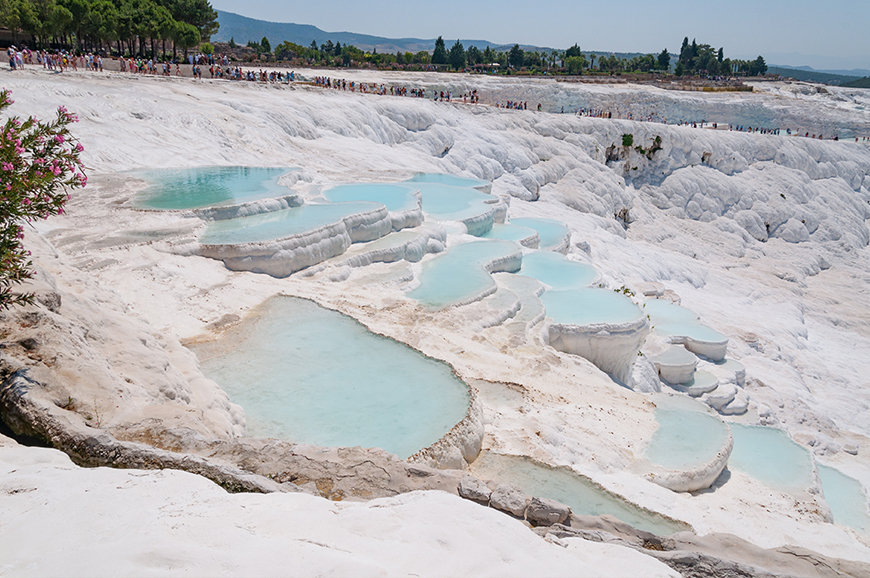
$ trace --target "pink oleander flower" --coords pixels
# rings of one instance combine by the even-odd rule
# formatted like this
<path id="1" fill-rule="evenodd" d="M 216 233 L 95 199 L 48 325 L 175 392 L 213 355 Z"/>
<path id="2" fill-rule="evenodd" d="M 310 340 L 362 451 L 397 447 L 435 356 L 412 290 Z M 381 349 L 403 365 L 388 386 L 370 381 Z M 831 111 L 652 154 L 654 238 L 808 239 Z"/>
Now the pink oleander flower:
<path id="1" fill-rule="evenodd" d="M 80 143 L 76 143 L 75 149 L 77 152 L 81 152 L 85 149 L 84 148 Z"/>
<path id="2" fill-rule="evenodd" d="M 26 198 L 22 200 L 22 204 L 25 205 L 30 205 L 31 203 L 32 202 L 28 199 Z"/>
<path id="3" fill-rule="evenodd" d="M 65 137 L 63 135 L 59 134 L 55 136 L 54 139 L 57 143 L 61 143 L 61 144 L 65 141 Z"/>
<path id="4" fill-rule="evenodd" d="M 14 166 L 11 163 L 7 162 L 3 162 L 0 166 L 5 171 L 10 171 L 14 170 Z"/>

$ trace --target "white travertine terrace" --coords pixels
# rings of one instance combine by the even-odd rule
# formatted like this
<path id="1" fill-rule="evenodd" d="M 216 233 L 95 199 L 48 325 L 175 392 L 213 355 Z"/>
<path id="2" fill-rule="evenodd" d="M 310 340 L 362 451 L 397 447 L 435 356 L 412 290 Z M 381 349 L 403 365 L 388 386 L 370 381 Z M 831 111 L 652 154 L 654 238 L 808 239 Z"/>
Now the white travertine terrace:
<path id="1" fill-rule="evenodd" d="M 626 384 L 630 381 L 632 367 L 638 356 L 638 352 L 649 331 L 649 323 L 645 316 L 636 320 L 618 324 L 606 323 L 596 323 L 582 326 L 553 322 L 548 324 L 545 331 L 548 343 L 557 350 L 581 356 L 590 361 L 603 371 Z"/>
<path id="2" fill-rule="evenodd" d="M 249 271 L 267 274 L 276 277 L 284 277 L 345 252 L 352 243 L 370 241 L 386 236 L 393 230 L 392 219 L 386 208 L 381 206 L 372 210 L 347 216 L 332 224 L 280 239 L 234 244 L 200 244 L 199 255 L 222 260 L 229 269 L 236 271 Z"/>
<path id="3" fill-rule="evenodd" d="M 652 467 L 645 475 L 650 481 L 676 492 L 692 492 L 710 487 L 714 483 L 726 466 L 734 444 L 733 437 L 729 429 L 726 440 L 720 450 L 707 463 L 684 470 L 670 470 L 657 466 Z"/>
<path id="4" fill-rule="evenodd" d="M 687 384 L 693 379 L 698 362 L 698 359 L 684 348 L 680 346 L 673 345 L 663 352 L 653 356 L 651 359 L 658 369 L 659 374 L 664 381 L 674 384 Z"/>

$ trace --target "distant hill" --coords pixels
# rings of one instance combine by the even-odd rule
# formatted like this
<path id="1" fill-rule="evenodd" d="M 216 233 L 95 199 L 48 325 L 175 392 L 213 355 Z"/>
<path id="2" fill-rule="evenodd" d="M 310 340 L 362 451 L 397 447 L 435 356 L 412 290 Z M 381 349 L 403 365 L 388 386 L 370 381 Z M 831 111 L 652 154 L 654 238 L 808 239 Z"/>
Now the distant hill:
<path id="1" fill-rule="evenodd" d="M 787 67 L 771 66 L 768 69 L 768 74 L 781 75 L 785 77 L 790 77 L 800 81 L 813 82 L 832 85 L 845 85 L 850 82 L 860 80 L 859 76 L 835 74 L 824 72 L 814 70 L 808 67 L 791 68 Z"/>
<path id="2" fill-rule="evenodd" d="M 226 42 L 233 38 L 238 44 L 245 44 L 250 40 L 259 41 L 264 37 L 268 38 L 273 46 L 288 41 L 305 46 L 309 46 L 313 39 L 319 46 L 328 40 L 353 45 L 364 50 L 372 50 L 376 48 L 379 52 L 407 52 L 430 51 L 434 49 L 435 39 L 405 38 L 396 39 L 351 32 L 327 32 L 315 26 L 291 23 L 277 23 L 253 19 L 229 12 L 218 10 L 219 31 L 211 38 L 215 41 Z M 497 50 L 508 50 L 511 46 L 498 45 L 485 40 L 461 39 L 460 42 L 467 48 L 473 45 L 482 50 L 489 46 Z M 552 50 L 549 48 L 520 45 L 525 50 Z M 448 49 L 456 40 L 445 38 Z"/>
<path id="3" fill-rule="evenodd" d="M 807 66 L 800 66 L 778 65 L 772 65 L 782 68 L 784 68 L 814 72 L 818 72 L 836 75 L 860 77 L 870 76 L 870 69 L 853 69 L 849 70 L 829 69 L 817 69 Z"/>
<path id="4" fill-rule="evenodd" d="M 859 78 L 855 80 L 840 85 L 844 87 L 855 88 L 870 88 L 870 76 L 867 77 Z"/>
<path id="5" fill-rule="evenodd" d="M 435 39 L 405 38 L 389 38 L 350 32 L 327 32 L 315 26 L 291 23 L 277 23 L 254 19 L 229 12 L 218 10 L 219 31 L 212 37 L 212 41 L 227 42 L 232 38 L 236 43 L 244 45 L 251 40 L 259 42 L 263 37 L 268 38 L 272 46 L 288 41 L 305 46 L 310 45 L 313 39 L 319 46 L 329 40 L 355 46 L 363 50 L 374 50 L 383 53 L 430 51 L 434 49 Z M 496 44 L 487 40 L 459 39 L 465 48 L 475 46 L 482 50 L 488 47 L 498 51 L 508 51 L 514 44 Z M 631 58 L 643 53 L 615 53 L 599 51 L 587 51 L 595 56 L 614 54 L 621 58 Z M 553 48 L 519 44 L 523 50 L 551 52 Z M 444 37 L 448 50 L 456 40 Z"/>

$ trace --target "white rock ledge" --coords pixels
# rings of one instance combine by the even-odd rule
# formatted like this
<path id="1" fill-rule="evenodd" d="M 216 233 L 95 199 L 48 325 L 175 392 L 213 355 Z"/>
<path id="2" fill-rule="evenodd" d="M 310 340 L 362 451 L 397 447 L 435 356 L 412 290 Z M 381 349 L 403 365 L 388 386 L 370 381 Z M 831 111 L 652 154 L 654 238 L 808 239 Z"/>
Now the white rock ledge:
<path id="1" fill-rule="evenodd" d="M 671 346 L 665 351 L 650 358 L 655 365 L 662 380 L 670 384 L 688 384 L 693 380 L 695 371 L 698 364 L 698 359 L 691 353 L 682 347 L 676 346 Z"/>
<path id="2" fill-rule="evenodd" d="M 671 470 L 653 465 L 651 471 L 644 475 L 650 481 L 676 492 L 693 492 L 710 487 L 717 479 L 726 466 L 733 448 L 733 437 L 729 429 L 727 428 L 727 437 L 722 447 L 712 459 L 697 467 L 686 470 Z"/>
<path id="3" fill-rule="evenodd" d="M 215 206 L 192 209 L 193 214 L 206 221 L 213 221 L 237 218 L 302 206 L 305 202 L 296 192 L 292 194 L 246 202 L 240 204 Z"/>
<path id="4" fill-rule="evenodd" d="M 198 254 L 223 261 L 230 270 L 263 273 L 276 277 L 286 277 L 295 272 L 320 263 L 330 258 L 344 253 L 352 243 L 376 240 L 392 232 L 392 219 L 384 206 L 372 210 L 347 216 L 337 222 L 284 238 L 257 242 L 233 244 L 200 244 Z"/>
<path id="5" fill-rule="evenodd" d="M 410 463 L 418 463 L 441 469 L 467 469 L 468 465 L 476 459 L 481 450 L 484 434 L 483 408 L 474 389 L 469 386 L 470 397 L 469 406 L 465 417 L 436 442 L 412 455 L 406 461 Z"/>
<path id="6" fill-rule="evenodd" d="M 717 341 L 708 341 L 702 340 L 689 336 L 671 336 L 670 341 L 675 344 L 680 344 L 693 353 L 713 361 L 720 361 L 724 360 L 727 352 L 728 339 Z"/>
<path id="7" fill-rule="evenodd" d="M 581 326 L 551 322 L 546 326 L 545 335 L 550 346 L 562 352 L 581 356 L 593 363 L 600 369 L 624 383 L 629 383 L 633 364 L 640 348 L 650 330 L 648 320 L 644 315 L 637 320 L 620 324 L 599 323 Z"/>

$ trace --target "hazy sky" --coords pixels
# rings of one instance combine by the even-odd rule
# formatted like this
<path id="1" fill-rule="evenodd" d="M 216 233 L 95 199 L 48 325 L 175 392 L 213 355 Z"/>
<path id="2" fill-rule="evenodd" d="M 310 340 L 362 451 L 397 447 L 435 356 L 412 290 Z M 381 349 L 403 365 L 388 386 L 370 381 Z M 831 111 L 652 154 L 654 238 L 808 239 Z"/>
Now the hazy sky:
<path id="1" fill-rule="evenodd" d="M 633 52 L 659 52 L 663 47 L 675 52 L 685 36 L 716 47 L 723 46 L 729 57 L 754 57 L 761 54 L 774 63 L 831 68 L 870 68 L 870 1 L 866 0 L 726 0 L 717 2 L 698 0 L 692 3 L 674 0 L 620 0 L 591 2 L 580 0 L 545 0 L 529 1 L 507 0 L 437 0 L 422 2 L 415 0 L 383 0 L 376 2 L 341 0 L 290 2 L 278 0 L 211 0 L 214 7 L 257 19 L 313 25 L 330 32 L 347 31 L 396 38 L 402 37 L 433 38 L 440 35 L 447 39 L 465 38 L 565 48 L 577 42 L 585 50 Z"/>

